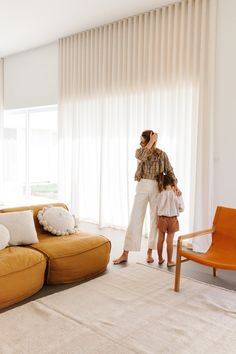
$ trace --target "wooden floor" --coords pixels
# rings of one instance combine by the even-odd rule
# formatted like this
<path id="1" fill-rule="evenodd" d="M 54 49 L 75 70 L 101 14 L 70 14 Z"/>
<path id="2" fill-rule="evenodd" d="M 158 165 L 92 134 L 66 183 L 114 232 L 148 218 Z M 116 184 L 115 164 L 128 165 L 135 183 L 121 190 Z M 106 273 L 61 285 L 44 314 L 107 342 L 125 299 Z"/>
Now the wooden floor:
<path id="1" fill-rule="evenodd" d="M 109 228 L 100 230 L 95 226 L 90 224 L 82 223 L 80 225 L 81 231 L 85 231 L 93 233 L 101 234 L 109 238 L 112 244 L 111 255 L 110 261 L 106 272 L 112 272 L 124 267 L 130 266 L 128 264 L 137 262 L 146 264 L 147 237 L 142 239 L 142 248 L 140 252 L 130 252 L 129 259 L 127 263 L 119 265 L 113 265 L 112 260 L 120 255 L 122 250 L 125 232 L 120 230 L 109 229 Z M 231 271 L 217 270 L 217 276 L 213 277 L 211 268 L 203 266 L 190 261 L 182 264 L 181 275 L 204 282 L 236 291 L 236 271 Z M 33 300 L 61 291 L 79 284 L 80 283 L 72 283 L 74 284 L 55 285 L 57 286 L 49 285 L 45 285 L 39 292 L 27 299 L 5 310 L 0 310 L 0 313 Z M 173 273 L 175 272 L 175 267 L 167 268 L 165 262 L 163 265 L 159 266 L 157 262 L 157 254 L 155 251 L 153 254 L 155 262 L 148 266 L 156 268 L 161 268 Z M 176 250 L 174 247 L 174 254 Z M 175 260 L 175 253 L 174 258 Z"/>
<path id="2" fill-rule="evenodd" d="M 197 280 L 214 285 L 236 291 L 236 271 L 217 270 L 217 276 L 213 278 L 213 272 L 212 268 L 206 267 L 191 261 L 182 263 L 181 268 L 181 275 Z M 128 266 L 130 262 L 131 263 L 141 262 L 145 264 L 146 257 L 146 253 L 148 240 L 145 238 L 143 238 L 142 243 L 142 248 L 140 252 L 130 252 L 129 261 L 127 264 L 117 265 L 113 265 L 111 261 L 110 261 L 108 269 L 109 271 L 113 271 L 115 269 Z M 124 233 L 122 233 L 122 236 L 117 234 L 111 235 L 110 238 L 112 242 L 111 260 L 115 258 L 121 254 L 122 247 L 123 245 Z M 150 265 L 155 268 L 161 268 L 173 273 L 175 273 L 175 267 L 167 268 L 165 262 L 163 265 L 159 266 L 157 262 L 157 253 L 153 252 L 155 262 Z M 176 247 L 174 247 L 174 255 L 173 259 L 175 260 L 176 252 Z M 166 256 L 164 253 L 164 257 L 166 260 Z"/>

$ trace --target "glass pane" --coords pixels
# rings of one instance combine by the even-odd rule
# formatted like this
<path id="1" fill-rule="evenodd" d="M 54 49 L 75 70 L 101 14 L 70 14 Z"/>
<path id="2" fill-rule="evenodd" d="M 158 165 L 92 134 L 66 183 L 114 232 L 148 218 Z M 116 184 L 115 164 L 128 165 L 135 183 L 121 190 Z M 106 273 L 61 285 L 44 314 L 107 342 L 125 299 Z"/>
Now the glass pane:
<path id="1" fill-rule="evenodd" d="M 3 173 L 4 179 L 4 202 L 20 202 L 24 200 L 26 195 L 26 127 L 26 113 L 7 113 L 4 118 L 4 141 L 3 145 L 4 149 L 4 155 L 3 159 L 4 163 Z"/>
<path id="2" fill-rule="evenodd" d="M 34 112 L 30 111 L 29 116 L 29 180 L 31 199 L 37 198 L 37 202 L 47 202 L 47 199 L 57 199 L 57 155 L 58 151 L 57 132 L 57 111 L 51 110 L 49 111 Z"/>

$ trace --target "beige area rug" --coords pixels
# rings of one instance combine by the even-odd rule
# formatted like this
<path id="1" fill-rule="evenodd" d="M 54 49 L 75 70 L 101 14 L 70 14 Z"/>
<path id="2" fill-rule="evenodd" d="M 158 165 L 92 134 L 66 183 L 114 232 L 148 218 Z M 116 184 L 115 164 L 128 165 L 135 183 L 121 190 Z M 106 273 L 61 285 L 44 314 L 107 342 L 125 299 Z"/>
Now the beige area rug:
<path id="1" fill-rule="evenodd" d="M 8 311 L 0 315 L 0 354 L 35 354 L 39 353 L 72 354 L 97 354 L 162 353 L 189 354 L 196 353 L 203 354 L 236 353 L 236 293 L 192 280 L 182 278 L 182 289 L 181 293 L 175 293 L 172 289 L 174 277 L 170 273 L 138 264 L 131 264 L 124 268 L 117 270 L 75 287 L 26 304 Z"/>

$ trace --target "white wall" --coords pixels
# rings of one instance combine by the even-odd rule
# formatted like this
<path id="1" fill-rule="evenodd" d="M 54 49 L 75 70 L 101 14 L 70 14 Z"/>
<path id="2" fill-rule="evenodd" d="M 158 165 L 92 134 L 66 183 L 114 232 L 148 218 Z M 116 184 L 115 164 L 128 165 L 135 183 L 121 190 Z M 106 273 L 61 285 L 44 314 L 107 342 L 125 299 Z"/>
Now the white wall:
<path id="1" fill-rule="evenodd" d="M 26 108 L 26 107 L 52 105 L 57 103 L 58 62 L 58 58 L 57 43 L 52 44 L 34 49 L 11 56 L 4 59 L 4 103 L 5 109 Z"/>
<path id="2" fill-rule="evenodd" d="M 236 208 L 236 15 L 236 0 L 218 0 L 217 23 L 216 70 L 215 97 L 215 115 L 214 146 L 214 174 L 215 178 L 214 191 L 214 205 L 222 205 Z"/>

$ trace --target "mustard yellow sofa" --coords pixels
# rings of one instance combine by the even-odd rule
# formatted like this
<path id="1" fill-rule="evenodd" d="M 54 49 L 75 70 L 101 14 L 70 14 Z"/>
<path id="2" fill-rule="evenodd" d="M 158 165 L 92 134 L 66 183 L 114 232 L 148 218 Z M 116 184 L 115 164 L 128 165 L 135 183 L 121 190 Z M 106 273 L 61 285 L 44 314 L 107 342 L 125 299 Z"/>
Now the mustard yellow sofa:
<path id="1" fill-rule="evenodd" d="M 44 283 L 51 284 L 59 284 L 76 282 L 92 278 L 106 270 L 110 255 L 111 245 L 110 241 L 106 237 L 99 235 L 95 235 L 81 232 L 73 235 L 56 237 L 45 231 L 38 221 L 37 215 L 39 210 L 43 209 L 46 205 L 36 205 L 32 206 L 2 209 L 1 208 L 0 213 L 9 212 L 31 210 L 33 211 L 35 225 L 39 241 L 38 243 L 27 246 L 20 246 L 8 247 L 0 251 L 0 309 L 7 307 L 20 301 L 32 295 L 42 288 Z M 61 206 L 67 209 L 66 204 L 57 203 L 49 205 L 57 206 Z"/>

